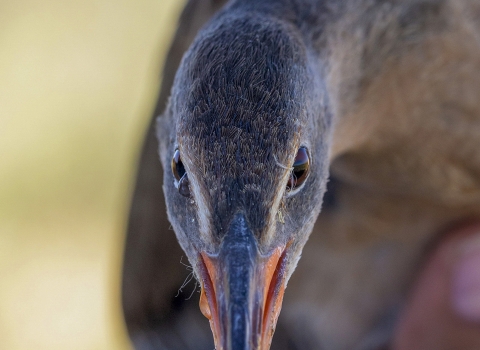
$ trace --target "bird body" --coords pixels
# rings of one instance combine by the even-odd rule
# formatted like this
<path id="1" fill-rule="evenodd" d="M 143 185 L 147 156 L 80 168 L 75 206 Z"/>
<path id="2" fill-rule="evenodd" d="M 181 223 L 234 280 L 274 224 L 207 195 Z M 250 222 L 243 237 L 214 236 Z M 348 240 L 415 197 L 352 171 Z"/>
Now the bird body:
<path id="1" fill-rule="evenodd" d="M 165 170 L 164 187 L 169 218 L 203 288 L 202 297 L 209 313 L 220 313 L 210 320 L 219 350 L 269 349 L 269 340 L 264 341 L 265 324 L 274 328 L 282 297 L 262 296 L 252 300 L 231 291 L 245 285 L 254 293 L 259 278 L 278 278 L 278 295 L 289 279 L 280 323 L 288 324 L 288 335 L 300 349 L 373 349 L 388 342 L 401 304 L 424 254 L 447 227 L 480 216 L 480 54 L 480 4 L 473 0 L 409 0 L 405 1 L 335 0 L 259 1 L 230 1 L 199 33 L 184 58 L 175 79 L 169 103 L 157 126 L 161 159 Z M 310 173 L 299 189 L 286 186 L 301 147 L 308 150 Z M 260 311 L 266 321 L 257 325 L 262 339 L 257 343 L 254 329 L 248 328 L 257 313 L 256 302 L 267 305 Z M 169 167 L 176 149 L 181 157 L 182 178 L 175 179 Z M 225 296 L 226 311 L 246 304 L 247 313 L 221 313 Z M 331 181 L 327 195 L 331 197 L 318 217 L 330 172 Z M 246 326 L 229 326 L 230 317 L 245 317 Z M 269 264 L 279 264 L 273 277 L 263 276 Z M 251 261 L 253 268 L 243 269 L 230 260 Z M 188 197 L 178 193 L 182 186 L 188 186 Z M 309 237 L 300 263 L 292 276 L 304 246 Z M 245 338 L 256 344 L 246 346 Z"/>
<path id="2" fill-rule="evenodd" d="M 284 311 L 290 322 L 300 319 L 307 320 L 298 326 L 297 334 L 309 334 L 305 347 L 333 349 L 371 348 L 388 342 L 405 294 L 424 255 L 446 229 L 463 221 L 480 217 L 480 155 L 478 151 L 480 137 L 479 69 L 479 21 L 470 21 L 468 14 L 476 5 L 471 2 L 397 2 L 397 8 L 389 8 L 390 20 L 372 20 L 373 36 L 364 40 L 355 38 L 356 29 L 345 30 L 347 38 L 336 41 L 340 47 L 330 73 L 337 108 L 330 167 L 331 174 L 336 180 L 335 192 L 336 204 L 331 208 L 326 208 L 320 215 L 299 267 L 287 291 Z M 404 13 L 404 27 L 400 27 L 398 13 Z M 380 19 L 389 17 L 378 14 Z M 292 288 L 292 300 L 288 299 Z M 326 281 L 334 281 L 326 286 Z"/>

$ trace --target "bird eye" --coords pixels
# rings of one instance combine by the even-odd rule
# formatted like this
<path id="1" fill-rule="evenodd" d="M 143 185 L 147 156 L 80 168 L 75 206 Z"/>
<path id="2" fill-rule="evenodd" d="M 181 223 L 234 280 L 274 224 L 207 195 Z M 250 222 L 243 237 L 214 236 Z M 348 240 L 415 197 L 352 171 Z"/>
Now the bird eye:
<path id="1" fill-rule="evenodd" d="M 308 176 L 309 172 L 310 164 L 309 158 L 306 147 L 300 147 L 298 151 L 293 164 L 293 168 L 291 172 L 290 177 L 287 183 L 287 190 L 293 190 L 297 188 L 303 184 Z"/>
<path id="2" fill-rule="evenodd" d="M 184 166 L 181 160 L 179 149 L 175 150 L 171 165 L 173 174 L 177 182 L 176 184 L 180 194 L 186 197 L 190 196 L 189 182 L 187 174 Z"/>

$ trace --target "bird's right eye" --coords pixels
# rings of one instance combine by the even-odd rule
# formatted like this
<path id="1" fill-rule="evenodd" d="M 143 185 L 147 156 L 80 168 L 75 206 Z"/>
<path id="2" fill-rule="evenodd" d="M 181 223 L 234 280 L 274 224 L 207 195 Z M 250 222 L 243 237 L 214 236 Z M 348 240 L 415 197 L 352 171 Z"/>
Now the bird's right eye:
<path id="1" fill-rule="evenodd" d="M 306 147 L 300 147 L 295 158 L 290 177 L 287 183 L 287 190 L 294 190 L 302 185 L 308 177 L 310 168 L 310 161 L 308 153 Z"/>
<path id="2" fill-rule="evenodd" d="M 184 165 L 183 164 L 180 157 L 180 150 L 175 150 L 171 165 L 173 174 L 176 180 L 176 186 L 180 194 L 186 197 L 190 196 L 189 182 Z"/>

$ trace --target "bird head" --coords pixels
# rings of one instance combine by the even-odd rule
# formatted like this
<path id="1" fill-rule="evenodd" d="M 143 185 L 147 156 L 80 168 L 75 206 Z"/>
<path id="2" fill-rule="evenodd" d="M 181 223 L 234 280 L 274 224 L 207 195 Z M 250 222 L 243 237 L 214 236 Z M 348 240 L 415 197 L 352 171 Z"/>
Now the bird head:
<path id="1" fill-rule="evenodd" d="M 297 29 L 293 25 L 264 17 L 221 15 L 202 31 L 184 57 L 177 73 L 167 109 L 158 119 L 157 131 L 160 144 L 160 155 L 165 170 L 164 187 L 169 219 L 201 285 L 200 309 L 210 322 L 217 350 L 269 349 L 287 282 L 297 263 L 320 209 L 328 173 L 330 115 L 324 85 L 318 78 L 322 65 L 313 60 Z"/>

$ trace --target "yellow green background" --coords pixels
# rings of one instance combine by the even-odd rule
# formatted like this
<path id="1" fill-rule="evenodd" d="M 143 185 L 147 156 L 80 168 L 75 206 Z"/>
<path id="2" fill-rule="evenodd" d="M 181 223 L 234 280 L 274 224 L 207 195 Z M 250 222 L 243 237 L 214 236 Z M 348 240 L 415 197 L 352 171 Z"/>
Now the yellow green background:
<path id="1" fill-rule="evenodd" d="M 164 56 L 184 1 L 177 0 L 0 0 L 0 349 L 129 349 L 120 308 L 120 276 L 124 234 L 135 169 L 143 134 L 157 95 Z"/>

